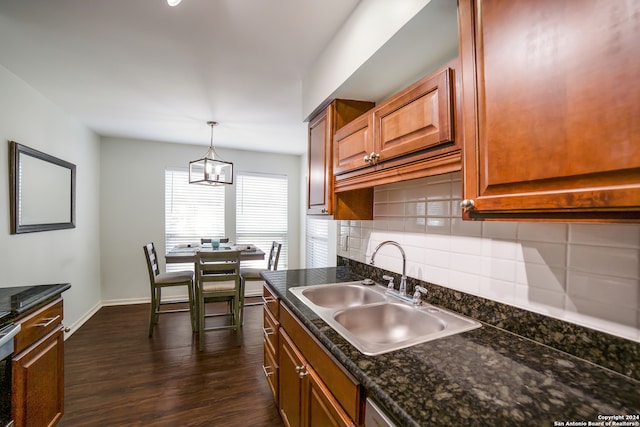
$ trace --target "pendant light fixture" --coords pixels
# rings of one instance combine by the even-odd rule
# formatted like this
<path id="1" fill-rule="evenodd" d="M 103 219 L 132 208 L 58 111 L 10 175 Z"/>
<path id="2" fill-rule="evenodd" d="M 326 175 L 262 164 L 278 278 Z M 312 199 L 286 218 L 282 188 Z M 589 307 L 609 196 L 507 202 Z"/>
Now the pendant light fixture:
<path id="1" fill-rule="evenodd" d="M 211 128 L 211 137 L 210 146 L 208 151 L 204 158 L 189 162 L 189 183 L 195 183 L 215 186 L 218 185 L 233 184 L 233 163 L 222 160 L 219 158 L 213 146 L 213 127 L 219 124 L 214 121 L 208 121 L 207 123 Z"/>

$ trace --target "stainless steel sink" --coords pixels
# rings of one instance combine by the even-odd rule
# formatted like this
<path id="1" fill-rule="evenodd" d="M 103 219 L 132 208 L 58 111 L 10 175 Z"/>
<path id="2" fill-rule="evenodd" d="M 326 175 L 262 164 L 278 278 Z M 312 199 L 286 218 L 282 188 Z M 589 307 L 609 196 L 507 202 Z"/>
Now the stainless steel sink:
<path id="1" fill-rule="evenodd" d="M 321 286 L 307 287 L 301 290 L 301 294 L 314 304 L 321 307 L 332 308 L 343 308 L 353 306 L 357 306 L 385 301 L 385 296 L 357 282 L 355 283 L 334 285 L 332 286 Z"/>
<path id="2" fill-rule="evenodd" d="M 362 353 L 369 355 L 377 355 L 467 331 L 481 326 L 480 323 L 452 312 L 427 304 L 415 306 L 387 293 L 385 288 L 379 285 L 365 286 L 357 282 L 348 282 L 306 287 L 290 288 L 291 292 Z"/>
<path id="3" fill-rule="evenodd" d="M 407 305 L 394 303 L 384 303 L 380 304 L 368 305 L 336 312 L 333 317 L 341 326 L 360 340 L 377 344 L 392 344 L 439 332 L 445 329 L 447 325 L 443 320 Z"/>

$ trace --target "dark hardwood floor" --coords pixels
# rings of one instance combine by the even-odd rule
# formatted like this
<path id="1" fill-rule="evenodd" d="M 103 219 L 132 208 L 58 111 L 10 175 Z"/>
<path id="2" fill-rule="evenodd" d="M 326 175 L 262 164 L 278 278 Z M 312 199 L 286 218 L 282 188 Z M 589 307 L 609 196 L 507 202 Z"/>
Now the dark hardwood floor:
<path id="1" fill-rule="evenodd" d="M 232 331 L 207 332 L 205 351 L 199 353 L 196 338 L 191 331 L 188 313 L 162 315 L 155 329 L 153 338 L 147 338 L 149 304 L 103 307 L 65 342 L 65 413 L 59 425 L 63 427 L 86 426 L 283 426 L 262 369 L 263 354 L 262 341 L 262 305 L 246 306 L 242 346 L 236 346 L 236 334 Z"/>

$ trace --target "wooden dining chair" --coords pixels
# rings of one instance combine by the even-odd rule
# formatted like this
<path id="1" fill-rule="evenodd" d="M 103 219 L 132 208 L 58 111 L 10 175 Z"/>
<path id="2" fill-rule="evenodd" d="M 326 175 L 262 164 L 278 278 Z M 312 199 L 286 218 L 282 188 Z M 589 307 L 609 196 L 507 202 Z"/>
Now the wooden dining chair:
<path id="1" fill-rule="evenodd" d="M 242 323 L 240 318 L 244 292 L 240 275 L 240 251 L 227 250 L 223 251 L 209 251 L 201 250 L 196 252 L 196 301 L 197 325 L 200 351 L 204 350 L 204 332 L 226 329 L 234 329 L 237 333 L 237 343 L 241 344 L 241 333 Z M 206 314 L 206 303 L 221 302 L 229 303 L 231 310 L 225 313 Z M 229 316 L 231 320 L 226 324 L 214 326 L 207 326 L 205 322 L 206 317 Z"/>
<path id="2" fill-rule="evenodd" d="M 240 271 L 243 283 L 243 288 L 246 288 L 246 281 L 262 281 L 264 280 L 260 274 L 261 272 L 266 271 L 273 271 L 277 270 L 282 244 L 281 244 L 273 240 L 271 247 L 267 264 L 267 269 L 255 268 L 241 268 Z M 257 303 L 248 304 L 246 305 L 251 305 L 262 304 L 261 302 Z M 241 316 L 243 314 L 241 311 Z"/>
<path id="3" fill-rule="evenodd" d="M 193 279 L 194 275 L 193 271 L 160 272 L 158 259 L 154 244 L 152 242 L 147 244 L 143 247 L 147 264 L 149 276 L 151 293 L 150 314 L 149 331 L 148 336 L 152 338 L 154 326 L 158 323 L 159 315 L 164 314 L 189 311 L 192 328 L 195 332 L 196 326 L 196 316 Z M 185 309 L 162 310 L 162 306 L 178 303 L 183 303 L 186 301 L 179 301 L 163 302 L 161 292 L 163 287 L 174 287 L 176 286 L 187 286 L 189 298 L 187 302 L 189 307 Z"/>

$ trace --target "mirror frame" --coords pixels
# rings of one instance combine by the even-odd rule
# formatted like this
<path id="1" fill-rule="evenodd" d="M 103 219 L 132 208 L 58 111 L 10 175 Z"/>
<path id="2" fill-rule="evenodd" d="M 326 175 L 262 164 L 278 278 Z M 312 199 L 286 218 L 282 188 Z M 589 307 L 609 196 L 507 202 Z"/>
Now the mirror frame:
<path id="1" fill-rule="evenodd" d="M 16 234 L 45 231 L 64 229 L 75 228 L 75 209 L 76 187 L 76 165 L 39 151 L 13 141 L 9 141 L 9 160 L 10 202 L 11 234 Z M 21 224 L 19 216 L 19 201 L 23 195 L 19 180 L 20 157 L 24 155 L 29 156 L 42 161 L 70 170 L 70 194 L 69 221 L 61 222 L 47 222 L 32 224 Z"/>

